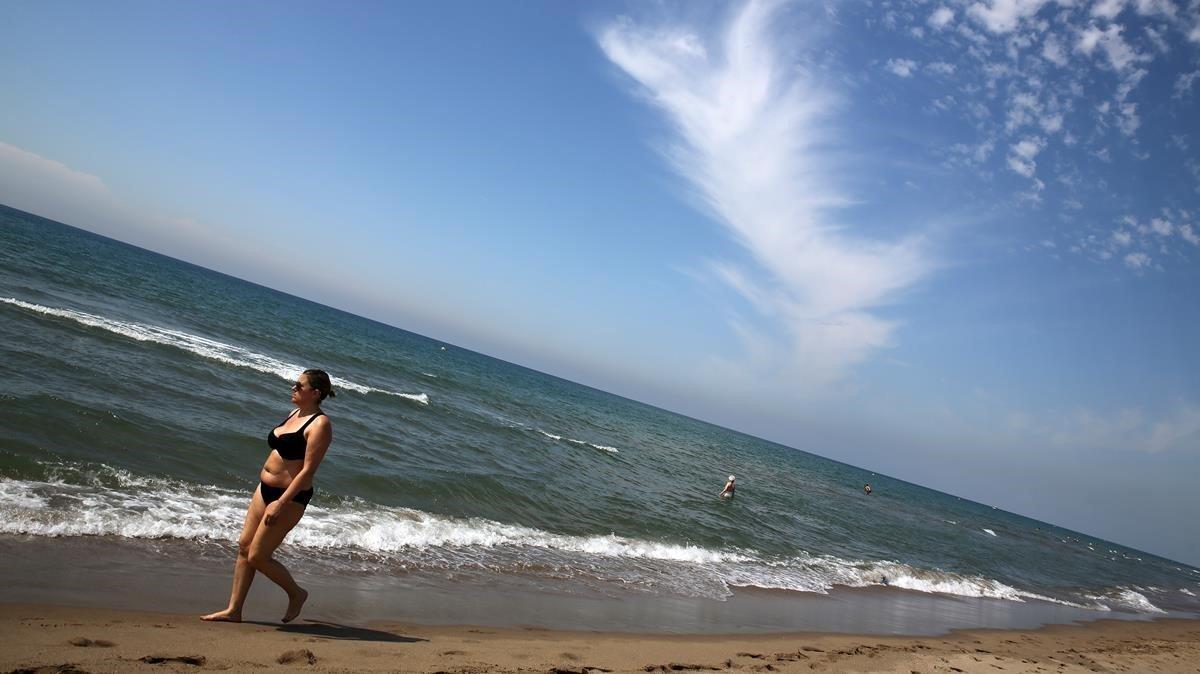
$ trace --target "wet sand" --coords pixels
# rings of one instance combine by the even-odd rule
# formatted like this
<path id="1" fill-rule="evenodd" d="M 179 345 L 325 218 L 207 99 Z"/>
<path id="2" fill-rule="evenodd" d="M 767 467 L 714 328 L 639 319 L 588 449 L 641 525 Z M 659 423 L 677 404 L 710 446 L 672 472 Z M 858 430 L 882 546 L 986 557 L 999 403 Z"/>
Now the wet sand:
<path id="1" fill-rule="evenodd" d="M 740 587 L 723 599 L 653 595 L 639 591 L 598 595 L 564 583 L 548 587 L 534 579 L 505 575 L 427 574 L 389 567 L 370 573 L 324 566 L 320 556 L 294 556 L 287 550 L 280 556 L 311 595 L 303 617 L 345 624 L 391 621 L 427 625 L 478 625 L 502 628 L 538 627 L 565 630 L 644 634 L 735 634 L 821 632 L 921 636 L 944 634 L 953 629 L 1032 629 L 1045 625 L 1111 618 L 1146 620 L 1147 614 L 1103 612 L 1038 601 L 1021 602 L 908 591 L 881 587 L 837 589 L 827 595 Z M 98 537 L 63 538 L 0 536 L 0 601 L 184 614 L 208 613 L 224 608 L 229 592 L 234 554 L 232 546 Z M 275 620 L 287 604 L 283 592 L 261 576 L 253 583 L 244 614 L 250 620 Z"/>
<path id="2" fill-rule="evenodd" d="M 54 539 L 5 535 L 0 544 L 0 672 L 146 672 L 255 671 L 265 668 L 294 668 L 324 672 L 574 672 L 719 671 L 1071 672 L 1075 671 L 1200 672 L 1200 620 L 1086 611 L 1054 604 L 957 597 L 882 588 L 848 589 L 825 595 L 741 589 L 723 601 L 644 595 L 595 596 L 536 588 L 519 579 L 426 578 L 394 571 L 358 575 L 294 557 L 297 579 L 313 593 L 299 621 L 284 626 L 278 620 L 287 604 L 282 592 L 263 577 L 254 582 L 241 624 L 202 623 L 198 615 L 223 608 L 229 589 L 233 549 L 221 546 L 103 538 Z"/>
<path id="3" fill-rule="evenodd" d="M 20 604 L 0 604 L 0 672 L 145 672 L 256 671 L 265 669 L 298 669 L 317 672 L 552 672 L 757 671 L 1014 672 L 1200 672 L 1200 621 L 1172 619 L 1153 621 L 1099 621 L 1077 626 L 1053 626 L 1035 630 L 966 630 L 939 637 L 890 637 L 802 633 L 771 635 L 718 635 L 682 636 L 458 626 L 428 626 L 378 622 L 361 625 L 302 619 L 291 625 L 262 621 L 227 624 L 205 623 L 190 615 Z"/>

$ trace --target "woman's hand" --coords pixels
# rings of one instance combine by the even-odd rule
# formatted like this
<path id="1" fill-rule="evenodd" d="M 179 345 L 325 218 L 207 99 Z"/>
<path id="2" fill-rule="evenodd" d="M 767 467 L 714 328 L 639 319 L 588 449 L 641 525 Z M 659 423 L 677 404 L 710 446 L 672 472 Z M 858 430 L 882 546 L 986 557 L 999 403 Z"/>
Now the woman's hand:
<path id="1" fill-rule="evenodd" d="M 268 526 L 273 524 L 278 514 L 282 504 L 282 502 L 277 500 L 267 505 L 264 512 L 264 516 L 263 520 Z"/>

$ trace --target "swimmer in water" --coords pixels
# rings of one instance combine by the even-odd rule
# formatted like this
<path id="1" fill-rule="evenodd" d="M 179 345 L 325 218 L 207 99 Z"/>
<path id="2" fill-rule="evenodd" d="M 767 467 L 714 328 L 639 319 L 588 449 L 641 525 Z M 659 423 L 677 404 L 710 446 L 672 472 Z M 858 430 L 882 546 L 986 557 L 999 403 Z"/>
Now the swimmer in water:
<path id="1" fill-rule="evenodd" d="M 868 495 L 872 493 L 872 489 L 871 485 L 868 483 L 864 485 L 864 492 Z"/>
<path id="2" fill-rule="evenodd" d="M 733 498 L 735 491 L 735 481 L 736 479 L 734 475 L 730 475 L 727 482 L 719 495 L 722 498 Z"/>

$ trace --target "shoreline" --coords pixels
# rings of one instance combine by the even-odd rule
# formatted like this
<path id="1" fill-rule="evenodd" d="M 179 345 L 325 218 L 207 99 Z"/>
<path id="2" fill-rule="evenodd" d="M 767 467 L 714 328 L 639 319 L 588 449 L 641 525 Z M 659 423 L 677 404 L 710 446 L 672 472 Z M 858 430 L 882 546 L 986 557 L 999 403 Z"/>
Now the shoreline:
<path id="1" fill-rule="evenodd" d="M 429 626 L 470 625 L 493 629 L 526 628 L 648 635 L 760 635 L 816 633 L 934 637 L 959 629 L 1034 629 L 1046 625 L 1112 619 L 1139 623 L 1157 617 L 1197 618 L 1189 613 L 1147 614 L 1095 611 L 1031 600 L 1023 602 L 920 592 L 887 587 L 841 588 L 826 595 L 741 587 L 721 600 L 625 592 L 597 596 L 565 586 L 540 586 L 521 577 L 466 575 L 448 577 L 385 569 L 377 573 L 344 573 L 310 559 L 283 554 L 281 559 L 312 594 L 302 617 L 346 624 L 381 622 Z M 176 615 L 209 613 L 224 607 L 232 575 L 233 547 L 220 544 L 96 537 L 53 538 L 30 536 L 0 536 L 0 595 L 8 603 L 91 607 L 104 610 L 163 611 Z M 263 577 L 253 583 L 244 614 L 249 620 L 276 620 L 282 613 L 285 595 Z"/>
<path id="2" fill-rule="evenodd" d="M 776 590 L 740 589 L 724 601 L 634 594 L 598 596 L 532 587 L 525 578 L 432 578 L 413 573 L 342 573 L 321 561 L 287 554 L 283 558 L 313 595 L 297 622 L 279 623 L 287 600 L 266 578 L 254 582 L 241 624 L 203 622 L 198 617 L 225 604 L 231 579 L 233 547 L 217 543 L 92 537 L 0 536 L 0 672 L 88 673 L 220 670 L 242 671 L 299 666 L 313 672 L 552 672 L 556 673 L 705 671 L 1074 672 L 1096 671 L 1195 672 L 1200 658 L 1200 617 L 1103 613 L 1050 604 L 940 595 L 890 588 L 848 588 L 822 596 Z"/>
<path id="3" fill-rule="evenodd" d="M 205 623 L 193 615 L 29 604 L 1 603 L 0 612 L 0 671 L 90 672 L 195 671 L 201 669 L 246 670 L 295 665 L 316 672 L 532 672 L 761 671 L 1080 672 L 1085 671 L 1194 672 L 1200 657 L 1200 620 L 1169 618 L 1146 621 L 1101 620 L 1081 625 L 1054 625 L 1032 630 L 961 630 L 935 637 L 887 636 L 800 632 L 784 634 L 665 635 L 475 626 L 434 626 L 385 621 L 356 624 L 303 618 L 289 625 L 257 620 L 235 624 Z"/>

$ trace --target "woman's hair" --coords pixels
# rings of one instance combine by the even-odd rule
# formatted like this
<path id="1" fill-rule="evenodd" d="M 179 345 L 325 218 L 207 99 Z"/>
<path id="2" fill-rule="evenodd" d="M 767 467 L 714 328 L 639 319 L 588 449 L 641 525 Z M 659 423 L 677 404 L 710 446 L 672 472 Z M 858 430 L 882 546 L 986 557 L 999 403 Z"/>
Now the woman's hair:
<path id="1" fill-rule="evenodd" d="M 328 397 L 335 397 L 336 393 L 333 389 L 329 375 L 325 371 L 318 369 L 308 369 L 303 372 L 303 375 L 307 376 L 309 386 L 321 393 L 320 399 L 323 401 Z"/>

